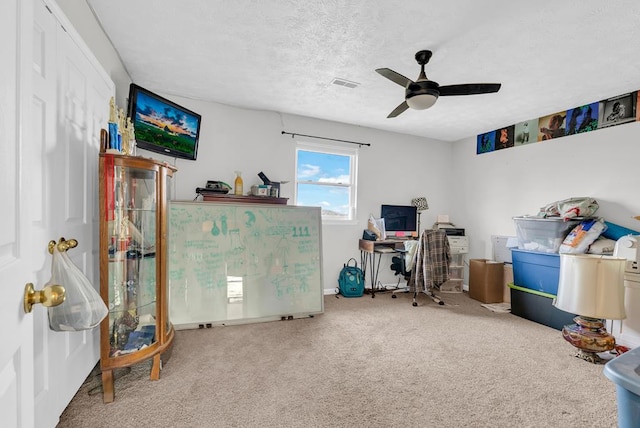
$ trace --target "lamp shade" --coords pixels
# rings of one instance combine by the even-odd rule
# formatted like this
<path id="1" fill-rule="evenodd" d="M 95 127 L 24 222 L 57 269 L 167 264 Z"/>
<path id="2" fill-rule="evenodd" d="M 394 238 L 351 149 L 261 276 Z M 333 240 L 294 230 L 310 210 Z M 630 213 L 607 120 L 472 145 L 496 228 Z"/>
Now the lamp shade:
<path id="1" fill-rule="evenodd" d="M 553 305 L 564 311 L 591 318 L 604 319 L 626 319 L 624 304 L 624 275 L 626 259 L 608 256 L 577 254 L 560 254 L 560 268 L 558 290 L 557 296 Z"/>
<path id="2" fill-rule="evenodd" d="M 416 197 L 418 198 L 413 198 L 411 201 L 411 205 L 417 208 L 418 211 L 423 211 L 428 209 L 428 205 L 427 200 L 425 197 Z"/>
<path id="3" fill-rule="evenodd" d="M 430 93 L 423 93 L 416 95 L 407 97 L 406 102 L 409 107 L 416 110 L 421 110 L 426 109 L 434 105 L 438 97 L 434 94 Z"/>

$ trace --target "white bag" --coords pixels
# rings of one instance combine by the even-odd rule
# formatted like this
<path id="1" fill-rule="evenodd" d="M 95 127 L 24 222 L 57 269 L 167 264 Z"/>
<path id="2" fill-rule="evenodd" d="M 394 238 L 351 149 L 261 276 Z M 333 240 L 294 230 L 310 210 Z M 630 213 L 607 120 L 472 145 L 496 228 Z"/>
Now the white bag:
<path id="1" fill-rule="evenodd" d="M 547 205 L 541 210 L 545 216 L 561 216 L 564 220 L 576 217 L 588 217 L 593 216 L 600 206 L 594 198 L 588 197 L 574 197 L 565 200 L 557 201 Z"/>
<path id="2" fill-rule="evenodd" d="M 586 253 L 589 247 L 607 228 L 607 227 L 602 218 L 585 220 L 575 227 L 573 229 L 567 236 L 559 248 L 559 253 L 578 254 Z"/>
<path id="3" fill-rule="evenodd" d="M 65 299 L 62 304 L 48 308 L 48 315 L 50 328 L 55 331 L 80 331 L 94 328 L 107 316 L 108 310 L 101 297 L 78 267 L 74 265 L 65 251 L 60 252 L 55 244 L 53 248 L 52 275 L 48 285 L 56 284 L 65 287 Z"/>
<path id="4" fill-rule="evenodd" d="M 386 232 L 385 227 L 384 218 L 376 219 L 371 213 L 368 222 L 368 230 L 375 234 L 377 240 L 386 240 Z"/>

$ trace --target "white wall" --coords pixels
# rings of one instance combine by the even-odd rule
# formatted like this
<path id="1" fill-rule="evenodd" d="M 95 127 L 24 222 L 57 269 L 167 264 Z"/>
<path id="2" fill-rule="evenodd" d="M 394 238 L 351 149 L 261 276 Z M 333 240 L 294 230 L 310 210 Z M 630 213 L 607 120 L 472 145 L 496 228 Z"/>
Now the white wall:
<path id="1" fill-rule="evenodd" d="M 455 199 L 452 203 L 452 210 L 460 219 L 460 225 L 466 227 L 470 242 L 470 258 L 492 258 L 491 235 L 515 235 L 515 225 L 511 217 L 526 214 L 536 214 L 540 208 L 551 202 L 571 197 L 588 196 L 594 197 L 601 206 L 596 214 L 608 221 L 640 232 L 640 222 L 631 217 L 640 214 L 640 174 L 638 170 L 638 160 L 640 156 L 640 123 L 636 122 L 614 127 L 484 154 L 476 155 L 476 136 L 454 143 L 452 176 L 456 177 L 454 191 Z"/>
<path id="2" fill-rule="evenodd" d="M 282 186 L 280 195 L 293 201 L 295 169 L 295 140 L 289 135 L 282 135 L 282 131 L 367 143 L 372 146 L 359 148 L 357 222 L 349 225 L 323 225 L 323 276 L 325 289 L 336 288 L 339 270 L 352 256 L 360 263 L 358 240 L 366 226 L 369 214 L 379 217 L 381 204 L 409 205 L 412 197 L 427 196 L 431 208 L 422 215 L 422 226 L 430 227 L 435 220 L 435 215 L 448 212 L 451 199 L 449 173 L 451 163 L 452 144 L 321 120 L 272 112 L 250 110 L 161 94 L 203 116 L 197 161 L 168 158 L 146 151 L 139 151 L 145 156 L 149 156 L 175 163 L 178 169 L 174 183 L 175 190 L 174 199 L 191 200 L 196 196 L 195 187 L 204 187 L 207 180 L 220 180 L 232 185 L 236 170 L 242 171 L 245 191 L 253 184 L 263 183 L 257 175 L 262 170 L 271 180 L 291 182 Z M 396 279 L 389 268 L 390 258 L 381 266 L 379 280 L 383 283 L 395 283 Z M 315 143 L 322 143 L 322 139 L 307 139 Z"/>

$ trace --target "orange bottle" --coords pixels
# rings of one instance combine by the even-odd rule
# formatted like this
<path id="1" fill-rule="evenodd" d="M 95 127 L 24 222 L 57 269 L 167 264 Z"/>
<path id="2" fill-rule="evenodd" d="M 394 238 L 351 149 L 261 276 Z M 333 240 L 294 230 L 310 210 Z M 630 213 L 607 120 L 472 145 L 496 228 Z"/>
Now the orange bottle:
<path id="1" fill-rule="evenodd" d="M 236 171 L 235 170 L 236 176 L 234 184 L 234 194 L 237 195 L 242 195 L 243 193 L 243 181 L 241 175 L 241 171 Z"/>

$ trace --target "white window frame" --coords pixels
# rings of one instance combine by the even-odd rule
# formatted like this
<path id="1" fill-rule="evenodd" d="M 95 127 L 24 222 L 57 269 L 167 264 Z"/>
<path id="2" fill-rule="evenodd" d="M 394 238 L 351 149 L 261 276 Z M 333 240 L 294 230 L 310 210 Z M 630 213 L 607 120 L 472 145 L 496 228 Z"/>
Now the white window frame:
<path id="1" fill-rule="evenodd" d="M 308 184 L 325 186 L 330 187 L 341 187 L 349 189 L 349 208 L 347 218 L 337 218 L 333 216 L 322 216 L 322 220 L 323 224 L 357 224 L 357 196 L 358 156 L 359 152 L 357 147 L 353 148 L 330 144 L 326 144 L 314 143 L 306 141 L 296 141 L 295 153 L 294 188 L 294 199 L 297 206 L 298 198 L 298 184 Z M 299 181 L 297 176 L 298 168 L 298 151 L 308 151 L 329 154 L 346 156 L 350 156 L 350 183 L 319 183 L 316 181 Z"/>

